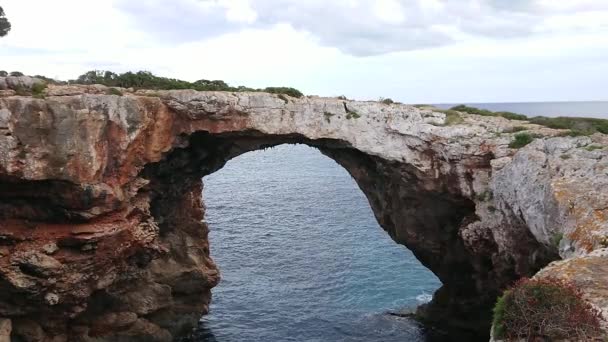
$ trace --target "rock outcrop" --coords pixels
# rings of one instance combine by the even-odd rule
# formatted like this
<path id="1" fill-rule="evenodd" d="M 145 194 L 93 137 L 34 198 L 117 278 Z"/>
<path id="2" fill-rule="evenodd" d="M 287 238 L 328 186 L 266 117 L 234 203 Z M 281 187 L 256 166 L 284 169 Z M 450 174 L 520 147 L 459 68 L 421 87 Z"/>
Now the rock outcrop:
<path id="1" fill-rule="evenodd" d="M 304 143 L 315 147 L 347 169 L 368 198 L 379 223 L 397 243 L 405 244 L 443 283 L 430 304 L 418 310 L 423 319 L 489 334 L 490 308 L 500 290 L 521 276 L 531 276 L 556 259 L 566 259 L 550 266 L 565 276 L 580 274 L 589 290 L 588 300 L 607 312 L 605 283 L 594 270 L 606 268 L 604 252 L 608 239 L 608 151 L 587 148 L 591 145 L 608 146 L 608 137 L 600 134 L 589 137 L 561 137 L 559 131 L 521 122 L 464 114 L 462 123 L 445 127 L 446 114 L 410 106 L 314 97 L 296 98 L 272 94 L 119 89 L 122 97 L 102 86 L 50 86 L 36 97 L 16 95 L 15 86 L 30 88 L 37 80 L 9 77 L 0 81 L 0 327 L 22 341 L 135 341 L 165 341 L 188 333 L 208 309 L 212 288 L 219 282 L 219 271 L 210 257 L 202 198 L 202 177 L 221 168 L 228 160 L 248 151 L 284 143 Z M 520 150 L 509 148 L 516 125 L 542 136 Z"/>

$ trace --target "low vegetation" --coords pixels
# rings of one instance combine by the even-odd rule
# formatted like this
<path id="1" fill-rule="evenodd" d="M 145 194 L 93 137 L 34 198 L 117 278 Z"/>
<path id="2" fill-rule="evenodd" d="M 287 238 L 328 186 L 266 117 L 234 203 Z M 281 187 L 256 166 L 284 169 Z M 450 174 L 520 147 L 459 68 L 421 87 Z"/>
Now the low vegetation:
<path id="1" fill-rule="evenodd" d="M 385 98 L 381 97 L 379 100 L 379 102 L 380 102 L 387 105 L 394 104 L 395 102 L 390 98 Z"/>
<path id="2" fill-rule="evenodd" d="M 570 135 L 590 135 L 599 132 L 599 133 L 608 134 L 608 120 L 604 119 L 571 117 L 558 117 L 554 118 L 542 117 L 535 117 L 528 120 L 532 123 L 537 124 L 556 129 L 570 129 Z"/>
<path id="3" fill-rule="evenodd" d="M 464 105 L 460 105 L 450 108 L 456 111 L 485 116 L 498 116 L 513 120 L 528 120 L 527 116 L 520 114 L 509 112 L 504 111 L 500 112 L 493 112 L 488 110 L 471 107 Z"/>
<path id="4" fill-rule="evenodd" d="M 67 83 L 74 84 L 101 84 L 110 87 L 116 87 L 142 89 L 164 90 L 185 89 L 191 89 L 199 91 L 222 91 L 241 92 L 245 91 L 256 92 L 267 92 L 275 94 L 281 94 L 299 98 L 305 95 L 295 88 L 287 87 L 269 87 L 262 89 L 258 89 L 241 86 L 234 87 L 221 80 L 208 80 L 202 79 L 194 82 L 190 82 L 176 79 L 157 76 L 148 71 L 128 72 L 119 74 L 109 71 L 105 71 L 93 70 L 81 75 L 76 80 L 71 80 Z"/>
<path id="5" fill-rule="evenodd" d="M 495 339 L 505 339 L 511 341 L 519 340 L 534 341 L 538 340 L 547 341 L 565 340 L 578 341 L 604 340 L 601 329 L 602 317 L 600 312 L 584 300 L 580 291 L 572 284 L 565 281 L 549 278 L 550 279 L 523 279 L 519 281 L 499 298 L 494 308 L 493 323 L 494 327 L 493 334 Z"/>
<path id="6" fill-rule="evenodd" d="M 123 94 L 119 89 L 112 87 L 110 88 L 108 88 L 107 93 L 109 95 L 113 95 L 122 96 Z"/>
<path id="7" fill-rule="evenodd" d="M 460 114 L 459 112 L 452 110 L 447 110 L 442 112 L 447 115 L 446 116 L 446 117 L 444 125 L 446 126 L 450 126 L 460 124 L 464 122 L 464 120 Z"/>
<path id="8" fill-rule="evenodd" d="M 458 105 L 450 109 L 471 114 L 486 116 L 502 117 L 513 120 L 524 120 L 529 122 L 535 124 L 555 129 L 561 129 L 568 130 L 562 135 L 574 136 L 591 135 L 595 133 L 599 133 L 608 134 L 608 120 L 604 119 L 575 117 L 546 117 L 540 116 L 528 118 L 526 115 L 504 111 L 500 112 L 496 112 L 463 105 Z"/>
<path id="9" fill-rule="evenodd" d="M 551 244 L 556 248 L 558 248 L 560 243 L 562 240 L 564 236 L 564 234 L 562 233 L 555 233 L 551 238 Z"/>
<path id="10" fill-rule="evenodd" d="M 38 98 L 44 98 L 44 90 L 46 89 L 47 85 L 44 83 L 34 83 L 31 89 L 32 95 L 33 97 Z"/>
<path id="11" fill-rule="evenodd" d="M 520 133 L 518 133 L 515 135 L 513 140 L 509 145 L 510 148 L 521 148 L 531 143 L 535 138 L 535 136 L 531 134 L 524 132 Z"/>
<path id="12" fill-rule="evenodd" d="M 356 119 L 360 118 L 361 116 L 360 114 L 354 111 L 350 110 L 348 110 L 347 113 L 346 118 L 350 120 L 351 119 L 353 118 Z"/>

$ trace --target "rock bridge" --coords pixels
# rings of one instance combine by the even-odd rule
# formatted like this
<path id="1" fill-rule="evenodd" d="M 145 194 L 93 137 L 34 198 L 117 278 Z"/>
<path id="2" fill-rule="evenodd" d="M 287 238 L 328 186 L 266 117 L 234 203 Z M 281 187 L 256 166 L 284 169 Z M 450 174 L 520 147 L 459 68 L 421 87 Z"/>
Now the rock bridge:
<path id="1" fill-rule="evenodd" d="M 295 98 L 264 93 L 129 90 L 121 89 L 122 95 L 114 95 L 104 86 L 49 86 L 42 96 L 17 96 L 17 86 L 28 88 L 36 79 L 0 78 L 0 325 L 12 331 L 12 336 L 24 341 L 101 340 L 168 340 L 188 333 L 208 309 L 212 288 L 219 282 L 219 271 L 209 254 L 201 178 L 221 168 L 229 159 L 251 150 L 287 143 L 303 143 L 317 148 L 346 168 L 365 194 L 381 227 L 397 242 L 408 247 L 443 283 L 430 304 L 417 310 L 421 319 L 475 331 L 487 338 L 491 316 L 491 307 L 500 291 L 520 276 L 531 276 L 555 259 L 582 260 L 601 250 L 607 226 L 608 155 L 603 151 L 589 151 L 579 148 L 593 142 L 608 143 L 607 137 L 555 137 L 558 131 L 500 118 L 462 114 L 464 123 L 447 126 L 445 113 L 403 105 L 314 97 Z M 523 126 L 546 137 L 518 150 L 508 148 L 514 126 Z M 564 237 L 556 244 L 555 235 Z"/>

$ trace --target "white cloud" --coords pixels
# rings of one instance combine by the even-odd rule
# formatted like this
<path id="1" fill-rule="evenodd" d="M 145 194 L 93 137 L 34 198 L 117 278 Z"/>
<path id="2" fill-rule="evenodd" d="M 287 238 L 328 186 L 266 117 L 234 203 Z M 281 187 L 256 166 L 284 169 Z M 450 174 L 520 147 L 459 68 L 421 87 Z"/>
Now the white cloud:
<path id="1" fill-rule="evenodd" d="M 253 86 L 282 85 L 294 86 L 310 94 L 348 96 L 363 99 L 387 97 L 406 102 L 451 102 L 606 99 L 605 91 L 608 87 L 608 5 L 603 1 L 566 1 L 438 0 L 366 1 L 362 0 L 306 1 L 280 0 L 142 0 L 137 2 L 122 0 L 57 0 L 51 3 L 28 0 L 5 0 L 2 4 L 13 25 L 13 31 L 0 41 L 0 68 L 67 79 L 91 69 L 110 69 L 115 71 L 150 70 L 161 75 L 191 80 L 202 79 L 222 79 L 232 84 Z"/>
<path id="2" fill-rule="evenodd" d="M 388 24 L 394 24 L 392 25 L 402 24 L 406 18 L 404 14 L 404 9 L 398 1 L 394 0 L 376 0 L 373 6 L 373 11 L 376 16 L 382 21 Z"/>

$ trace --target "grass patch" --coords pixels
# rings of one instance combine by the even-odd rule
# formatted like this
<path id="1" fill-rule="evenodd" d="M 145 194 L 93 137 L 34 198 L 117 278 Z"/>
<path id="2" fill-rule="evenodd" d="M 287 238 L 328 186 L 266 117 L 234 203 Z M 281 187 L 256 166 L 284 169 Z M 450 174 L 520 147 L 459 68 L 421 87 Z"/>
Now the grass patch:
<path id="1" fill-rule="evenodd" d="M 561 159 L 566 160 L 570 159 L 572 157 L 568 154 L 564 154 L 560 156 Z"/>
<path id="2" fill-rule="evenodd" d="M 119 89 L 112 87 L 107 89 L 107 94 L 110 95 L 123 96 L 123 94 Z"/>
<path id="3" fill-rule="evenodd" d="M 601 313 L 584 300 L 581 291 L 571 283 L 561 280 L 551 278 L 543 279 L 524 279 L 520 280 L 497 300 L 493 312 L 493 337 L 496 339 L 536 341 L 534 340 L 556 341 L 560 340 L 587 341 L 604 340 L 601 324 L 603 320 Z"/>
<path id="4" fill-rule="evenodd" d="M 536 137 L 532 135 L 524 132 L 525 133 L 519 133 L 515 135 L 513 140 L 509 145 L 510 148 L 521 148 L 531 143 L 535 138 Z"/>

